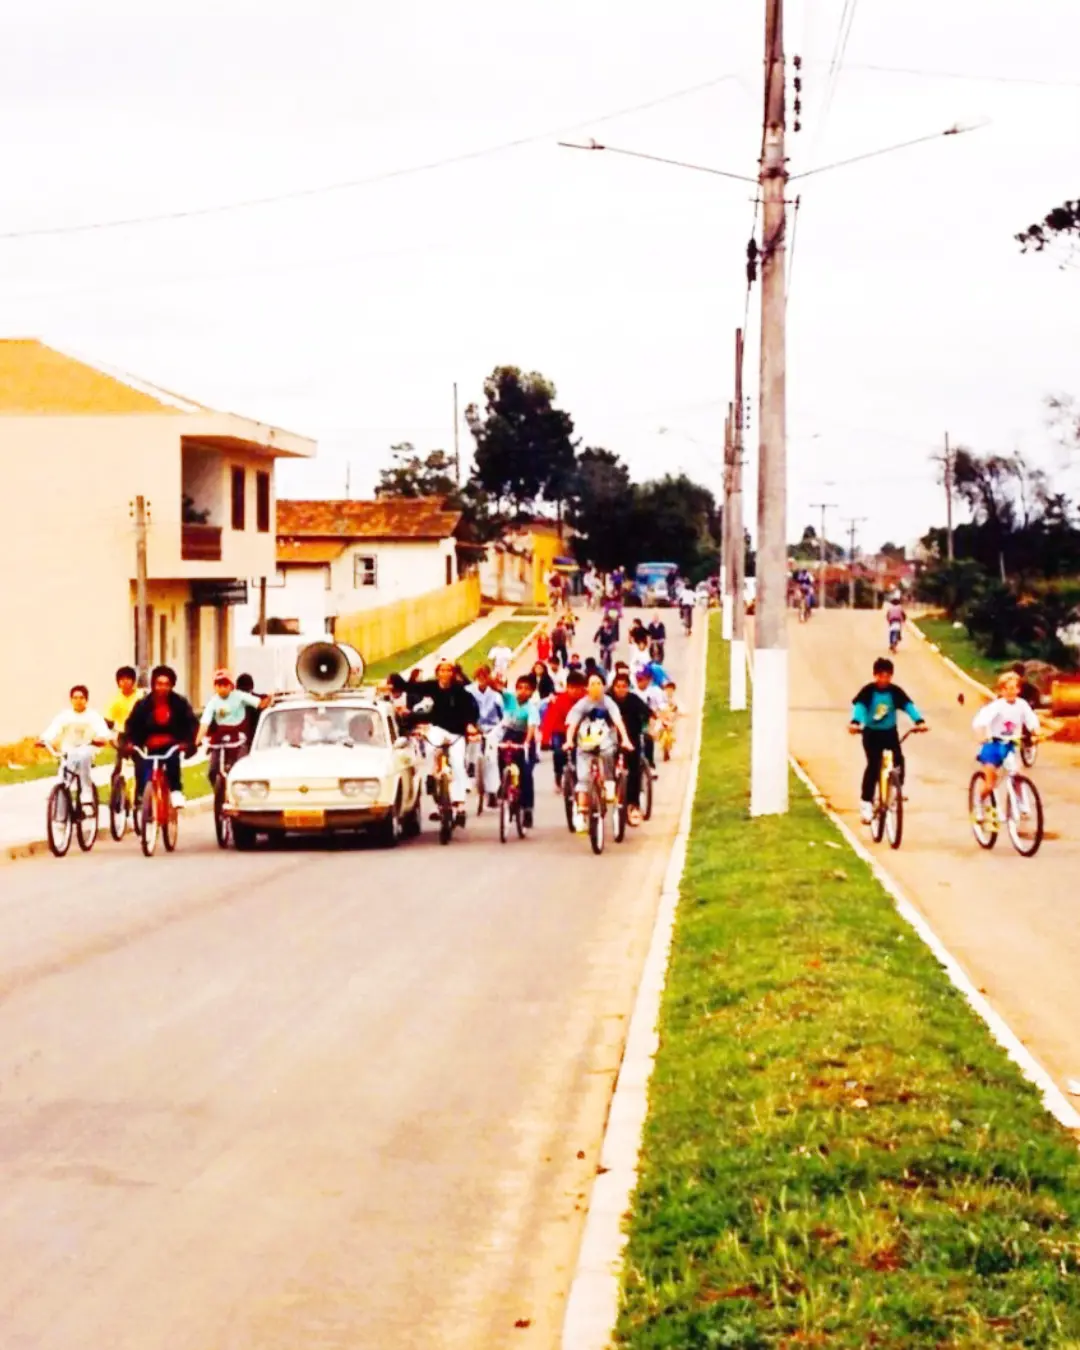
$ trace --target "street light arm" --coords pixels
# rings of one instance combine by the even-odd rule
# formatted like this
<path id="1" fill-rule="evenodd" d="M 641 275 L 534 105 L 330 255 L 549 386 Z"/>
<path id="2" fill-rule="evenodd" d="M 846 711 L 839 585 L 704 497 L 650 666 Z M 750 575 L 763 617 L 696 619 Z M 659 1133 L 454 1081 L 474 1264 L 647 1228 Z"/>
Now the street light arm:
<path id="1" fill-rule="evenodd" d="M 900 143 L 807 170 L 803 172 L 790 175 L 789 181 L 794 181 L 825 172 L 836 168 L 843 167 L 883 155 L 939 139 L 943 137 L 954 136 L 980 129 L 990 124 L 988 119 L 971 126 L 962 126 L 958 124 L 944 130 Z"/>
<path id="2" fill-rule="evenodd" d="M 592 140 L 586 144 L 558 141 L 558 145 L 563 148 L 591 151 L 605 151 L 663 164 L 692 170 L 756 185 L 758 180 L 754 177 L 641 152 L 605 145 Z"/>

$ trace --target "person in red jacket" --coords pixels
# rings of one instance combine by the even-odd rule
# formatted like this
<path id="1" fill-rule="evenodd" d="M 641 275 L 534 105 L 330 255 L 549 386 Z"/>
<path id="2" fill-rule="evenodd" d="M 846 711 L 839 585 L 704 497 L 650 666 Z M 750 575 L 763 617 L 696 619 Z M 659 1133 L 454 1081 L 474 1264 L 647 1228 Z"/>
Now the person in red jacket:
<path id="1" fill-rule="evenodd" d="M 552 654 L 552 639 L 546 627 L 542 627 L 539 633 L 536 641 L 537 653 L 537 659 L 545 665 L 550 661 Z"/>
<path id="2" fill-rule="evenodd" d="M 551 749 L 556 791 L 561 791 L 563 775 L 567 760 L 565 748 L 566 724 L 569 712 L 583 696 L 587 683 L 584 672 L 572 668 L 568 673 L 566 688 L 552 697 L 548 703 L 541 724 L 541 743 L 544 749 Z"/>

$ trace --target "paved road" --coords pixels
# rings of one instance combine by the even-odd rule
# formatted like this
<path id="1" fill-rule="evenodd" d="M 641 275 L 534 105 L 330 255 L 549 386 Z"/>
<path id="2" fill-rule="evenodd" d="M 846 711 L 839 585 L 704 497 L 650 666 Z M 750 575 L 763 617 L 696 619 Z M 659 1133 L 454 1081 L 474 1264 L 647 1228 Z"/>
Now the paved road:
<path id="1" fill-rule="evenodd" d="M 442 849 L 430 834 L 396 851 L 299 849 L 219 854 L 206 816 L 183 821 L 179 853 L 149 860 L 104 838 L 93 856 L 27 860 L 0 869 L 0 1337 L 4 1350 L 160 1350 L 305 1350 L 555 1346 L 604 1119 L 685 783 L 690 727 L 684 726 L 676 761 L 664 772 L 656 819 L 599 859 L 566 832 L 545 761 L 536 834 L 500 847 L 491 815 Z M 674 661 L 686 708 L 696 704 L 701 634 Z"/>
<path id="2" fill-rule="evenodd" d="M 904 840 L 898 853 L 879 845 L 879 857 L 973 979 L 1062 1086 L 1067 1078 L 1080 1078 L 1080 908 L 1075 901 L 1080 862 L 1080 751 L 1076 746 L 1043 744 L 1033 774 L 1044 800 L 1047 840 L 1034 860 L 1021 859 L 1003 837 L 991 854 L 978 849 L 968 826 L 966 794 L 977 744 L 970 726 L 980 695 L 954 674 L 912 633 L 896 657 L 896 677 L 927 717 L 933 733 L 905 743 L 909 768 Z M 872 662 L 886 644 L 884 617 L 867 612 L 825 611 L 806 624 L 790 623 L 792 749 L 838 812 L 869 841 L 869 832 L 857 824 L 862 755 L 860 742 L 844 731 L 852 697 L 870 676 Z"/>

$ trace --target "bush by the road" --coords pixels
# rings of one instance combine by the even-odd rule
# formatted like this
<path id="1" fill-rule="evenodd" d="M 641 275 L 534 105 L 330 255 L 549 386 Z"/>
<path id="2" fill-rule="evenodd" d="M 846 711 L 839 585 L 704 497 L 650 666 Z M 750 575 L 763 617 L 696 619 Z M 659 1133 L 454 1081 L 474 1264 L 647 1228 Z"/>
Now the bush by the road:
<path id="1" fill-rule="evenodd" d="M 628 1245 L 618 1343 L 639 1350 L 692 1350 L 696 1347 L 961 1347 L 1080 1345 L 1080 1157 L 1074 1140 L 1057 1125 L 872 877 L 797 783 L 788 817 L 748 820 L 748 718 L 725 712 L 727 657 L 714 623 L 704 746 L 694 825 L 661 1020 L 661 1038 Z"/>

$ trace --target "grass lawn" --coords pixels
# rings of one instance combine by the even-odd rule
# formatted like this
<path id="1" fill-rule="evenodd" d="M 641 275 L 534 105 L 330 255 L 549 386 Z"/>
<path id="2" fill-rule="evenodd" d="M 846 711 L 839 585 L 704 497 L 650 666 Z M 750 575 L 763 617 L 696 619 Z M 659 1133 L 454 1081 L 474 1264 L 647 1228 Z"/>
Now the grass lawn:
<path id="1" fill-rule="evenodd" d="M 727 660 L 714 617 L 701 780 L 661 1022 L 661 1041 L 629 1234 L 618 1344 L 640 1350 L 693 1350 L 697 1347 L 911 1347 L 1080 1346 L 1080 1158 L 1075 1141 L 1056 1124 L 861 863 L 795 780 L 788 817 L 748 820 L 748 716 L 725 711 Z"/>
<path id="2" fill-rule="evenodd" d="M 21 783 L 37 779 L 56 776 L 58 763 L 51 757 L 38 763 L 10 767 L 0 756 L 0 786 Z M 96 765 L 113 763 L 115 759 L 115 750 L 103 747 L 95 761 Z"/>
<path id="3" fill-rule="evenodd" d="M 1003 666 L 1007 665 L 1009 661 L 990 659 L 980 652 L 964 628 L 954 628 L 952 621 L 943 617 L 919 618 L 917 622 L 922 632 L 962 669 L 992 689 Z"/>
<path id="4" fill-rule="evenodd" d="M 526 620 L 510 620 L 499 623 L 479 642 L 464 653 L 459 659 L 464 670 L 471 676 L 477 667 L 486 661 L 489 651 L 501 642 L 515 650 L 533 629 L 536 623 L 534 619 Z"/>
<path id="5" fill-rule="evenodd" d="M 467 625 L 457 625 L 412 647 L 372 663 L 365 668 L 365 682 L 384 680 L 388 675 L 399 671 L 407 676 L 410 670 L 426 657 L 437 651 L 439 647 L 451 639 Z"/>

